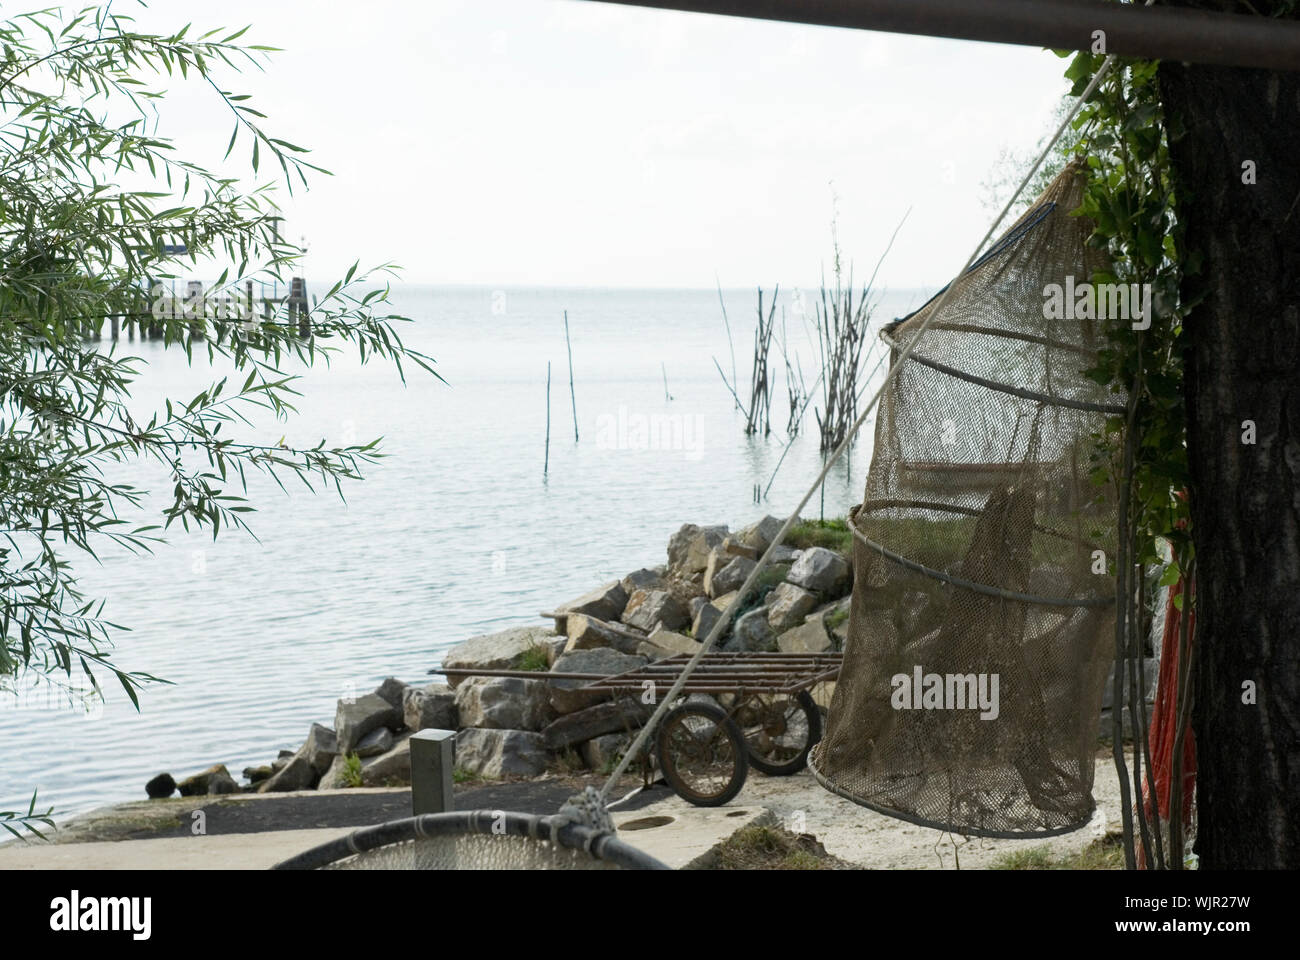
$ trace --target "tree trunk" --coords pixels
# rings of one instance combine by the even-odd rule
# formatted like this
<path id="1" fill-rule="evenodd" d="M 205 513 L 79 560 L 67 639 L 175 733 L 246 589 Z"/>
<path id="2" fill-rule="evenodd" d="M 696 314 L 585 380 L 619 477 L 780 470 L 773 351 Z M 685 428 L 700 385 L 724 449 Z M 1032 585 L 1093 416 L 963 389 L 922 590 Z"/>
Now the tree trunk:
<path id="1" fill-rule="evenodd" d="M 1186 393 L 1193 532 L 1198 562 L 1193 724 L 1197 746 L 1198 855 L 1203 868 L 1300 868 L 1300 74 L 1164 63 L 1159 67 L 1160 89 L 1171 131 L 1170 153 L 1178 216 L 1190 255 L 1203 257 L 1200 273 L 1184 277 L 1183 301 L 1195 303 L 1187 318 Z M 1227 0 L 1168 0 L 1170 5 L 1241 12 L 1243 5 Z M 1252 5 L 1259 13 L 1298 16 L 1295 3 L 1264 0 Z"/>

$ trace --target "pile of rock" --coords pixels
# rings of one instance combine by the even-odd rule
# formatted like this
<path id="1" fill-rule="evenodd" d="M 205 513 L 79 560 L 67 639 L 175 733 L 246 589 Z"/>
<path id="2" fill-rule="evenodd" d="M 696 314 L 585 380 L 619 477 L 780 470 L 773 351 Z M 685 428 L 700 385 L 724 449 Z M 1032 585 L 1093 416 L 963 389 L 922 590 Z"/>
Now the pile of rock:
<path id="1" fill-rule="evenodd" d="M 568 673 L 615 675 L 674 654 L 693 653 L 731 604 L 743 605 L 718 645 L 724 651 L 822 652 L 840 649 L 846 634 L 853 571 L 848 558 L 826 547 L 778 548 L 777 562 L 749 597 L 740 599 L 739 589 L 782 525 L 770 516 L 734 534 L 727 527 L 686 524 L 669 539 L 666 565 L 634 571 L 548 613 L 556 627 L 522 627 L 470 638 L 450 650 L 443 659 L 443 668 L 535 672 L 537 677 L 449 677 L 448 683 L 415 688 L 390 677 L 371 694 L 339 701 L 333 729 L 314 723 L 298 751 L 284 751 L 270 765 L 245 769 L 247 785 L 241 787 L 221 765 L 174 784 L 166 773 L 149 782 L 149 796 L 212 794 L 248 791 L 268 792 L 410 783 L 409 735 L 425 728 L 456 729 L 456 766 L 467 774 L 484 777 L 539 776 L 563 757 L 570 766 L 576 757 L 592 769 L 605 770 L 628 745 L 631 731 L 643 722 L 653 707 L 625 697 L 615 704 L 609 692 L 583 690 L 584 680 L 547 676 Z"/>

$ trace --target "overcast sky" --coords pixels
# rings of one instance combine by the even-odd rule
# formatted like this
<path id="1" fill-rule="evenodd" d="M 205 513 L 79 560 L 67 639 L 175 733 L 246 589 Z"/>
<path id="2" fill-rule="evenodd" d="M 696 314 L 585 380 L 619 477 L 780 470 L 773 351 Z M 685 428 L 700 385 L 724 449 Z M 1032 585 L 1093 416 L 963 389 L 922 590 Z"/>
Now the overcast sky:
<path id="1" fill-rule="evenodd" d="M 575 0 L 497 0 L 341 3 L 288 0 L 169 0 L 146 10 L 118 0 L 114 10 L 134 13 L 145 27 L 254 25 L 242 40 L 282 46 L 267 70 L 230 78 L 226 87 L 252 94 L 270 134 L 313 148 L 312 158 L 336 175 L 316 178 L 308 195 L 285 203 L 290 237 L 307 236 L 311 277 L 336 274 L 352 262 L 399 261 L 410 281 L 499 285 L 684 286 L 810 285 L 830 258 L 832 213 L 837 202 L 840 246 L 861 272 L 870 268 L 909 206 L 912 210 L 881 275 L 890 288 L 942 283 L 961 265 L 990 220 L 983 187 L 1003 148 L 1026 151 L 1047 131 L 1066 62 L 1043 50 L 697 15 Z M 161 125 L 203 160 L 219 161 L 233 125 L 210 91 L 177 81 Z"/>

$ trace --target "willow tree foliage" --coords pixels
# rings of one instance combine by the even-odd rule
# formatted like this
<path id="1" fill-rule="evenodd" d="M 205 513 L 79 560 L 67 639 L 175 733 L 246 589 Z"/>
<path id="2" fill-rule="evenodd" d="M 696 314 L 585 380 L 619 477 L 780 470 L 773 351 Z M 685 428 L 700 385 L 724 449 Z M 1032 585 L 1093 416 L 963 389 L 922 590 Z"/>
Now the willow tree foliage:
<path id="1" fill-rule="evenodd" d="M 377 443 L 299 448 L 251 442 L 253 416 L 287 418 L 294 412 L 297 372 L 345 349 L 391 364 L 400 377 L 411 366 L 433 374 L 432 361 L 403 345 L 396 328 L 402 318 L 385 312 L 387 287 L 367 290 L 355 266 L 311 309 L 311 336 L 302 338 L 281 307 L 271 317 L 208 316 L 201 310 L 158 310 L 150 289 L 218 264 L 217 294 L 240 295 L 247 280 L 287 282 L 302 251 L 278 237 L 276 197 L 305 188 L 310 177 L 328 173 L 307 160 L 307 150 L 270 135 L 249 98 L 226 85 L 249 67 L 261 69 L 273 48 L 242 42 L 244 32 L 149 34 L 107 5 L 73 13 L 52 9 L 12 16 L 0 25 L 0 552 L 0 696 L 34 683 L 51 685 L 70 698 L 116 681 L 139 709 L 138 688 L 158 678 L 119 668 L 110 657 L 117 627 L 105 617 L 104 599 L 85 595 L 74 571 L 107 548 L 148 551 L 173 524 L 218 533 L 246 527 L 248 479 L 253 472 L 339 490 L 380 454 Z M 189 398 L 174 398 L 147 412 L 131 396 L 145 363 L 88 336 L 113 320 L 155 329 L 169 347 L 238 371 Z M 225 156 L 201 162 L 179 155 L 159 109 L 169 84 L 201 84 L 229 114 L 232 130 Z M 148 491 L 108 479 L 117 461 L 154 460 L 170 473 L 172 489 L 159 515 L 146 513 Z M 13 832 L 42 820 L 34 804 L 25 812 L 0 813 L 0 824 Z M 242 179 L 213 171 L 244 156 L 249 166 Z"/>

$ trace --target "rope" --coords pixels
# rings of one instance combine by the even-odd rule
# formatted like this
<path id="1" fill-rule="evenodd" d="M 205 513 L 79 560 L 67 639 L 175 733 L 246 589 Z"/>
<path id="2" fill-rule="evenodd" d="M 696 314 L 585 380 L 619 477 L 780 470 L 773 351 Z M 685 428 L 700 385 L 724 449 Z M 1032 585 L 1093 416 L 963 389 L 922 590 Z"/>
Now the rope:
<path id="1" fill-rule="evenodd" d="M 820 473 L 796 506 L 740 588 L 736 602 L 730 603 L 715 623 L 700 648 L 687 664 L 608 778 L 600 792 L 601 799 L 606 798 L 634 757 L 639 756 L 649 738 L 700 662 L 727 628 L 794 523 L 847 448 L 890 384 L 954 292 L 950 283 L 941 294 L 935 306 L 891 366 L 885 378 L 869 403 L 859 415 L 839 445 L 825 463 Z M 1061 123 L 1004 207 L 957 275 L 961 276 L 971 269 L 1003 220 L 1088 98 L 1111 69 L 1116 58 L 1113 54 L 1108 56 Z"/>

